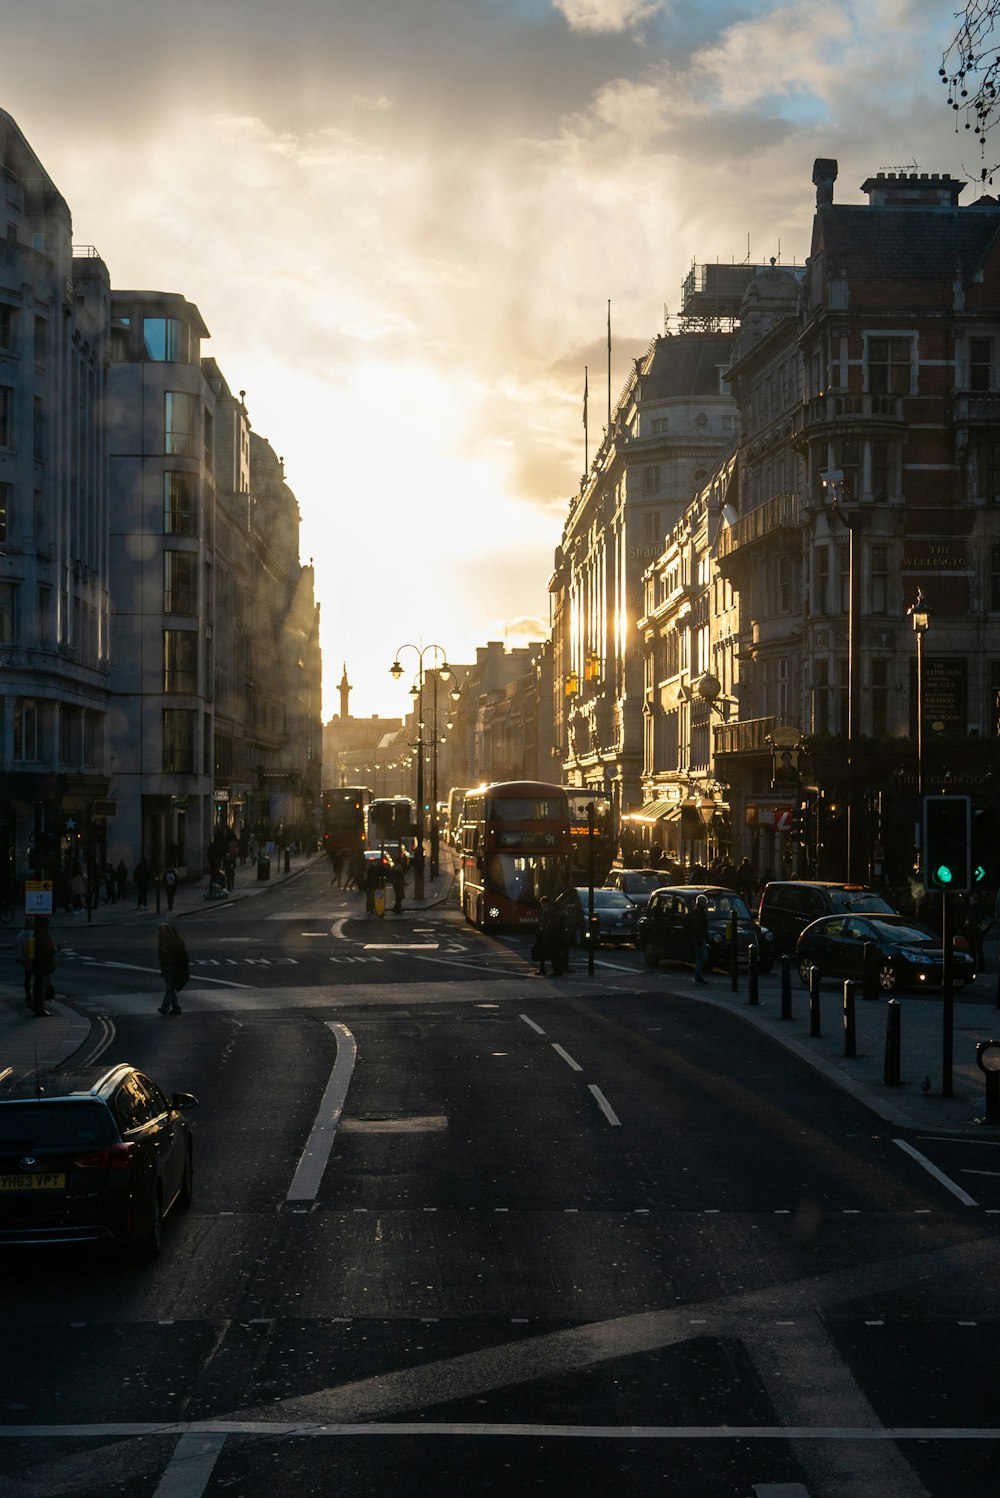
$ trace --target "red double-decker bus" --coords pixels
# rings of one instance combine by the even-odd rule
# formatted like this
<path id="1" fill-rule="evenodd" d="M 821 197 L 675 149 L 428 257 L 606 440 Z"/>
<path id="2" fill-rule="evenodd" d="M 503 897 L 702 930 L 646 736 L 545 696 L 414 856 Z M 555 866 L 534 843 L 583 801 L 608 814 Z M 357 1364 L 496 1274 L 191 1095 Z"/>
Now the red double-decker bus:
<path id="1" fill-rule="evenodd" d="M 540 782 L 515 781 L 485 785 L 467 793 L 462 822 L 461 877 L 461 902 L 466 919 L 481 929 L 531 927 L 537 922 L 541 896 L 553 897 L 567 887 L 569 880 L 570 832 L 568 799 L 564 787 Z"/>
<path id="2" fill-rule="evenodd" d="M 324 790 L 322 794 L 322 839 L 324 851 L 329 855 L 337 851 L 348 857 L 353 853 L 361 853 L 365 847 L 368 807 L 371 800 L 371 791 L 362 787 L 337 787 Z"/>

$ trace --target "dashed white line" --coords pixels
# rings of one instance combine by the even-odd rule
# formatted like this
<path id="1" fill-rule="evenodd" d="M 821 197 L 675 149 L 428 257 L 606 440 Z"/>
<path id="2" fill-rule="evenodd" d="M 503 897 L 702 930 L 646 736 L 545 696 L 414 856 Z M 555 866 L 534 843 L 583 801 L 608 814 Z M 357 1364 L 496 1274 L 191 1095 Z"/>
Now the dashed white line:
<path id="1" fill-rule="evenodd" d="M 562 1046 L 557 1043 L 553 1042 L 552 1047 L 576 1073 L 582 1071 L 582 1067 Z"/>
<path id="2" fill-rule="evenodd" d="M 953 1181 L 942 1171 L 913 1146 L 904 1140 L 896 1139 L 894 1143 L 914 1159 L 935 1179 L 958 1199 L 963 1204 L 969 1206 L 978 1206 L 978 1202 Z"/>
<path id="3" fill-rule="evenodd" d="M 589 1084 L 588 1088 L 602 1112 L 612 1126 L 621 1126 L 621 1121 L 614 1111 L 600 1088 L 594 1084 Z"/>
<path id="4" fill-rule="evenodd" d="M 357 1053 L 356 1043 L 350 1030 L 340 1022 L 330 1021 L 327 1025 L 337 1037 L 337 1057 L 315 1121 L 298 1164 L 286 1197 L 287 1202 L 315 1199 L 333 1146 L 334 1138 L 353 1072 Z"/>
<path id="5" fill-rule="evenodd" d="M 189 1433 L 181 1436 L 154 1494 L 154 1498 L 200 1498 L 206 1490 L 226 1438 L 223 1433 L 197 1434 Z"/>
<path id="6" fill-rule="evenodd" d="M 518 1017 L 539 1035 L 544 1035 L 545 1030 L 525 1014 L 521 1013 Z"/>

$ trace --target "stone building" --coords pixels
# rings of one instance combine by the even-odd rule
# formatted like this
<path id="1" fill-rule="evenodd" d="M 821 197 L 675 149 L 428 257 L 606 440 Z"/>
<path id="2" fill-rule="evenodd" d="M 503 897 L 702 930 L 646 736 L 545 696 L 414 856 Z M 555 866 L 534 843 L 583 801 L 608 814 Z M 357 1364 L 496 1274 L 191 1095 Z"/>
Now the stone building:
<path id="1" fill-rule="evenodd" d="M 91 247 L 73 248 L 70 209 L 11 117 L 0 110 L 0 886 L 12 894 L 14 881 L 34 872 L 49 872 L 62 855 L 103 858 L 109 786 L 108 727 L 109 597 L 107 464 L 103 421 L 110 308 L 109 277 L 103 261 Z"/>

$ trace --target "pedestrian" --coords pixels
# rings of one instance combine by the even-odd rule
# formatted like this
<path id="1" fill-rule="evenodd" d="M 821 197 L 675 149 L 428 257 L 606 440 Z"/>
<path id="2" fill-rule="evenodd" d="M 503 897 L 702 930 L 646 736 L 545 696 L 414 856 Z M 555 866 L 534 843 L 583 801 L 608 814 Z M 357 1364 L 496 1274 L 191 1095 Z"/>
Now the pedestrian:
<path id="1" fill-rule="evenodd" d="M 35 920 L 34 933 L 32 1008 L 37 1017 L 52 1017 L 47 1005 L 54 996 L 52 981 L 55 969 L 56 948 L 50 933 L 48 917 L 39 915 Z"/>
<path id="2" fill-rule="evenodd" d="M 148 891 L 151 880 L 151 867 L 143 855 L 133 872 L 133 877 L 136 888 L 137 902 L 137 909 L 148 909 Z"/>
<path id="3" fill-rule="evenodd" d="M 190 975 L 188 954 L 183 940 L 173 926 L 167 923 L 160 923 L 158 937 L 158 952 L 160 969 L 165 985 L 165 992 L 159 1010 L 161 1014 L 181 1014 L 181 1007 L 178 1000 L 179 991 L 186 985 Z"/>
<path id="4" fill-rule="evenodd" d="M 403 898 L 405 891 L 405 865 L 400 861 L 394 863 L 390 873 L 390 881 L 392 885 L 394 897 L 393 913 L 403 913 Z"/>
<path id="5" fill-rule="evenodd" d="M 31 916 L 27 916 L 23 928 L 19 931 L 15 941 L 15 954 L 17 962 L 23 969 L 23 982 L 25 1002 L 31 1007 L 33 1000 L 32 980 L 34 952 L 34 928 Z"/>
<path id="6" fill-rule="evenodd" d="M 560 920 L 547 896 L 542 896 L 539 903 L 539 913 L 537 930 L 532 955 L 538 963 L 536 971 L 539 975 L 545 975 L 547 960 L 551 964 L 553 976 L 561 976 L 560 950 L 561 940 Z"/>
<path id="7" fill-rule="evenodd" d="M 166 897 L 168 911 L 172 911 L 179 882 L 177 871 L 171 863 L 164 872 L 162 882 Z"/>
<path id="8" fill-rule="evenodd" d="M 344 866 L 344 856 L 342 850 L 335 847 L 331 847 L 329 853 L 332 871 L 331 884 L 340 887 Z"/>
<path id="9" fill-rule="evenodd" d="M 356 849 L 350 852 L 343 884 L 343 890 L 348 891 L 352 889 L 360 891 L 364 877 L 364 855 Z"/>
<path id="10" fill-rule="evenodd" d="M 223 870 L 225 883 L 227 892 L 232 892 L 235 884 L 236 862 L 236 857 L 235 853 L 227 851 L 223 860 Z"/>
<path id="11" fill-rule="evenodd" d="M 687 929 L 694 948 L 694 983 L 705 986 L 704 969 L 708 956 L 708 939 L 709 935 L 708 912 L 708 904 L 706 896 L 698 895 L 687 920 Z"/>
<path id="12" fill-rule="evenodd" d="M 756 882 L 753 868 L 748 857 L 744 856 L 736 871 L 737 887 L 748 906 L 751 904 Z"/>

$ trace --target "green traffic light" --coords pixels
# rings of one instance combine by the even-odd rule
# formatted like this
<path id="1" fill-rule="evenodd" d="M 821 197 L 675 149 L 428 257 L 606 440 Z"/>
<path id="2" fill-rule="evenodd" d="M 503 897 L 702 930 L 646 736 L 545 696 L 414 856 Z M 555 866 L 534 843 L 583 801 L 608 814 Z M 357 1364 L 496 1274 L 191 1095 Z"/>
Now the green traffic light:
<path id="1" fill-rule="evenodd" d="M 938 866 L 935 872 L 935 879 L 938 884 L 947 885 L 951 883 L 953 878 L 953 873 L 950 867 L 942 864 Z"/>
<path id="2" fill-rule="evenodd" d="M 973 873 L 973 880 L 976 884 L 982 882 L 986 876 L 986 871 L 982 864 L 975 866 Z"/>

